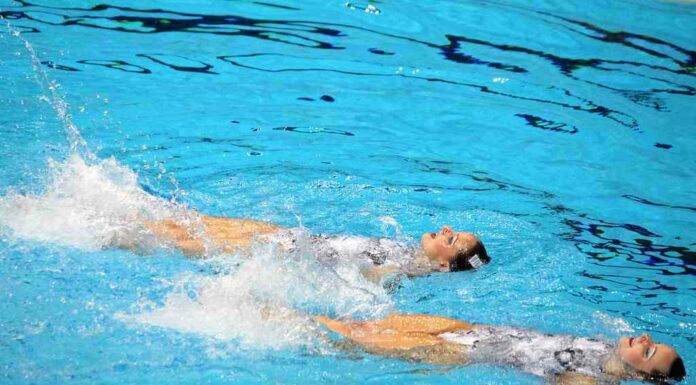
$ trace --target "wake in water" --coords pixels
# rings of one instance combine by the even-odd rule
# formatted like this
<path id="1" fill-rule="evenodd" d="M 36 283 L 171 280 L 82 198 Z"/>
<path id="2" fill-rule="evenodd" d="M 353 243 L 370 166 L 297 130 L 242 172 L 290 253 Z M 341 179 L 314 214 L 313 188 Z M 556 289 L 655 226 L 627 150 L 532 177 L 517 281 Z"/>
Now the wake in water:
<path id="1" fill-rule="evenodd" d="M 199 263 L 212 265 L 219 274 L 209 275 L 191 273 L 174 279 L 171 292 L 160 306 L 153 306 L 150 299 L 144 297 L 133 312 L 119 312 L 115 316 L 124 322 L 162 327 L 226 341 L 235 340 L 245 347 L 268 348 L 272 349 L 322 344 L 322 334 L 306 314 L 325 314 L 375 317 L 386 314 L 392 306 L 389 297 L 382 287 L 366 280 L 355 261 L 332 263 L 321 262 L 312 246 L 310 234 L 300 228 L 295 246 L 290 251 L 278 243 L 259 241 L 243 254 L 219 255 Z M 42 193 L 31 195 L 10 193 L 0 198 L 0 228 L 10 241 L 25 240 L 66 246 L 88 251 L 96 251 L 120 244 L 123 237 L 130 237 L 134 243 L 151 245 L 148 251 L 156 253 L 160 245 L 142 225 L 144 220 L 176 219 L 182 221 L 194 221 L 197 214 L 181 205 L 149 194 L 139 186 L 136 174 L 113 159 L 99 160 L 90 163 L 75 154 L 62 163 L 51 160 L 47 185 Z"/>
<path id="2" fill-rule="evenodd" d="M 185 208 L 147 194 L 137 182 L 137 175 L 114 159 L 100 160 L 90 151 L 77 126 L 72 122 L 68 104 L 59 91 L 61 85 L 50 79 L 32 45 L 6 19 L 2 19 L 9 35 L 15 38 L 29 55 L 33 78 L 44 93 L 38 97 L 50 106 L 63 126 L 70 152 L 68 158 L 62 162 L 48 159 L 49 169 L 43 193 L 32 195 L 21 195 L 11 191 L 0 199 L 0 232 L 11 240 L 18 239 L 55 243 L 92 251 L 108 247 L 125 235 L 140 237 L 138 224 L 145 220 L 156 220 L 161 218 L 184 217 L 187 212 Z"/>
<path id="3" fill-rule="evenodd" d="M 330 266 L 319 263 L 309 248 L 303 247 L 291 253 L 285 253 L 273 244 L 257 244 L 252 248 L 251 257 L 243 259 L 231 257 L 213 259 L 208 262 L 225 271 L 219 275 L 186 274 L 175 281 L 173 290 L 166 297 L 162 306 L 149 307 L 147 301 L 141 304 L 141 310 L 132 315 L 121 313 L 117 315 L 120 319 L 202 335 L 225 341 L 235 340 L 244 348 L 269 348 L 274 349 L 300 347 L 321 348 L 325 339 L 324 333 L 307 314 L 325 314 L 359 316 L 370 318 L 382 316 L 390 311 L 392 307 L 389 297 L 381 287 L 366 280 L 354 264 Z"/>
<path id="4" fill-rule="evenodd" d="M 188 212 L 185 208 L 146 193 L 137 182 L 137 175 L 113 159 L 99 160 L 90 165 L 76 153 L 62 163 L 49 159 L 49 173 L 47 185 L 43 194 L 23 195 L 11 192 L 0 199 L 0 226 L 10 238 L 52 243 L 93 251 L 109 247 L 119 238 L 125 236 L 146 237 L 141 224 L 144 220 L 154 220 L 187 216 Z"/>
<path id="5" fill-rule="evenodd" d="M 161 304 L 156 305 L 148 298 L 144 298 L 129 311 L 119 311 L 114 316 L 127 324 L 156 326 L 206 336 L 225 341 L 237 341 L 242 347 L 267 348 L 320 346 L 324 333 L 320 332 L 307 313 L 374 317 L 382 315 L 391 308 L 391 303 L 383 288 L 366 280 L 355 265 L 341 263 L 330 265 L 319 262 L 311 246 L 307 232 L 297 239 L 297 248 L 286 252 L 276 243 L 256 243 L 244 254 L 223 255 L 198 262 L 212 265 L 218 273 L 211 275 L 192 273 L 172 279 L 172 290 Z M 160 245 L 143 226 L 143 222 L 173 219 L 182 222 L 195 221 L 198 214 L 183 205 L 149 194 L 138 182 L 138 175 L 114 159 L 99 159 L 92 154 L 70 117 L 68 105 L 58 91 L 60 85 L 49 79 L 30 43 L 5 20 L 10 35 L 18 38 L 31 56 L 35 80 L 45 92 L 40 98 L 49 103 L 64 126 L 71 153 L 64 161 L 48 160 L 49 169 L 45 184 L 38 193 L 24 194 L 11 190 L 0 198 L 0 233 L 4 242 L 28 241 L 45 243 L 92 252 L 123 245 L 126 238 L 156 254 Z"/>
<path id="6" fill-rule="evenodd" d="M 385 314 L 392 307 L 389 297 L 382 287 L 366 280 L 356 263 L 322 263 L 317 256 L 308 232 L 299 229 L 296 247 L 286 252 L 279 243 L 258 242 L 243 254 L 221 255 L 200 262 L 214 267 L 218 274 L 210 275 L 190 273 L 174 279 L 171 292 L 160 306 L 153 306 L 149 298 L 143 298 L 133 312 L 118 312 L 115 317 L 128 323 L 156 326 L 227 341 L 236 340 L 241 346 L 268 349 L 321 345 L 322 334 L 306 313 L 375 317 Z M 143 221 L 176 218 L 183 221 L 195 219 L 195 213 L 176 203 L 147 194 L 138 183 L 136 174 L 113 159 L 95 161 L 92 165 L 75 154 L 62 163 L 51 160 L 47 185 L 42 193 L 31 195 L 10 193 L 0 198 L 0 229 L 10 241 L 25 240 L 72 247 L 87 251 L 96 251 L 110 247 L 124 236 L 130 237 L 140 245 L 150 242 L 150 252 L 156 252 L 159 245 L 142 225 Z"/>

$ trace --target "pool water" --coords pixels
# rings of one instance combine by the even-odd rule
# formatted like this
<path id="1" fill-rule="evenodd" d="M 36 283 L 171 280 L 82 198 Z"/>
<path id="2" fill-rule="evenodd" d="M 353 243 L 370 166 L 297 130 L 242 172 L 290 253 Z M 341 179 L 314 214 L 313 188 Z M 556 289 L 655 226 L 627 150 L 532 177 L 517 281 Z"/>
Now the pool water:
<path id="1" fill-rule="evenodd" d="M 480 1 L 192 1 L 0 1 L 0 296 L 0 384 L 122 383 L 347 384 L 543 384 L 544 379 L 496 366 L 442 367 L 387 359 L 331 343 L 337 339 L 308 320 L 310 313 L 369 319 L 395 311 L 445 315 L 479 323 L 511 325 L 612 340 L 619 336 L 646 332 L 678 349 L 690 373 L 696 372 L 696 330 L 695 177 L 696 4 L 658 1 L 566 2 Z M 172 250 L 154 249 L 143 255 L 108 247 L 113 235 L 144 217 L 175 215 L 189 209 L 222 216 L 255 218 L 310 231 L 395 238 L 409 243 L 444 224 L 478 233 L 494 261 L 481 270 L 403 280 L 394 293 L 363 279 L 351 263 L 328 267 L 316 261 L 308 247 L 288 256 L 275 245 L 256 245 L 250 258 L 225 254 L 208 259 L 188 259 Z"/>

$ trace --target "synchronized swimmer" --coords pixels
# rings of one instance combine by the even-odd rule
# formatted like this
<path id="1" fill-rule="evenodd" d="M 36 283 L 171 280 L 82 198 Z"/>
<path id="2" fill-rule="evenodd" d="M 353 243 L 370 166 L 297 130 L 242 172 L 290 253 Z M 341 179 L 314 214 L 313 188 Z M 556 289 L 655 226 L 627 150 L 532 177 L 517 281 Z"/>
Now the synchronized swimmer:
<path id="1" fill-rule="evenodd" d="M 489 262 L 490 258 L 481 240 L 471 233 L 453 230 L 450 226 L 443 226 L 439 232 L 424 233 L 421 238 L 419 248 L 410 247 L 404 243 L 385 238 L 372 238 L 321 234 L 308 236 L 312 251 L 319 260 L 349 259 L 367 266 L 363 271 L 366 276 L 377 281 L 386 274 L 402 273 L 412 277 L 437 272 L 452 272 L 479 268 Z M 254 242 L 274 242 L 287 251 L 293 250 L 303 231 L 296 228 L 288 228 L 265 222 L 248 219 L 215 217 L 197 214 L 192 220 L 176 220 L 144 221 L 143 225 L 147 232 L 155 236 L 159 244 L 169 245 L 178 248 L 186 255 L 202 257 L 221 252 L 227 253 L 248 251 Z M 129 248 L 137 248 L 132 237 L 128 240 L 120 239 L 113 245 Z"/>
<path id="2" fill-rule="evenodd" d="M 664 383 L 668 380 L 680 380 L 686 375 L 683 360 L 671 346 L 657 343 L 646 334 L 639 337 L 623 337 L 615 344 L 576 336 L 544 334 L 528 329 L 504 326 L 477 325 L 450 318 L 428 315 L 402 315 L 392 314 L 384 319 L 368 321 L 342 321 L 319 316 L 315 320 L 371 353 L 410 361 L 454 365 L 485 363 L 507 366 L 550 379 L 555 384 L 585 384 L 616 383 L 628 379 Z M 398 272 L 413 276 L 427 274 L 434 271 L 449 272 L 479 268 L 491 260 L 483 244 L 474 234 L 454 230 L 444 225 L 439 232 L 422 234 L 419 248 L 411 248 L 395 240 L 331 235 L 309 235 L 309 242 L 318 259 L 355 259 L 371 265 L 365 275 L 378 279 L 385 274 Z M 274 242 L 287 251 L 293 251 L 302 230 L 249 219 L 214 217 L 197 214 L 192 221 L 163 220 L 143 222 L 144 229 L 161 243 L 178 248 L 186 255 L 203 257 L 220 252 L 247 252 L 254 242 Z M 133 247 L 132 242 L 119 242 L 119 247 Z"/>
<path id="3" fill-rule="evenodd" d="M 393 314 L 381 320 L 348 322 L 317 316 L 316 321 L 360 346 L 367 352 L 410 361 L 454 365 L 485 363 L 507 366 L 550 379 L 553 383 L 578 385 L 583 384 L 616 383 L 628 379 L 641 380 L 662 383 L 668 380 L 680 380 L 686 375 L 683 360 L 671 346 L 657 343 L 646 334 L 639 337 L 623 337 L 615 344 L 576 336 L 544 334 L 528 329 L 504 326 L 477 325 L 449 318 L 430 315 L 401 315 Z M 477 268 L 491 261 L 481 240 L 471 233 L 455 231 L 448 226 L 443 226 L 439 232 L 422 234 L 420 248 L 409 248 L 394 240 L 330 235 L 312 235 L 308 238 L 317 258 L 326 259 L 360 257 L 372 266 L 368 276 L 377 276 L 396 271 L 412 275 L 428 274 L 433 271 L 449 272 Z M 144 222 L 144 226 L 162 242 L 168 243 L 190 256 L 204 256 L 216 252 L 242 252 L 249 249 L 253 241 L 257 240 L 279 243 L 285 250 L 292 250 L 298 237 L 298 230 L 249 219 L 224 218 L 199 215 L 193 223 L 170 220 Z"/>
<path id="4" fill-rule="evenodd" d="M 399 315 L 393 314 L 381 320 L 354 322 L 346 322 L 317 316 L 315 320 L 357 344 L 370 353 L 412 361 L 436 364 L 461 365 L 476 363 L 492 364 L 516 368 L 525 372 L 544 377 L 556 384 L 581 385 L 615 383 L 630 379 L 662 383 L 673 380 L 680 380 L 686 375 L 683 360 L 672 347 L 655 342 L 646 334 L 636 337 L 621 337 L 616 345 L 597 340 L 573 336 L 544 334 L 532 330 L 505 326 L 476 325 L 450 318 L 427 315 Z"/>

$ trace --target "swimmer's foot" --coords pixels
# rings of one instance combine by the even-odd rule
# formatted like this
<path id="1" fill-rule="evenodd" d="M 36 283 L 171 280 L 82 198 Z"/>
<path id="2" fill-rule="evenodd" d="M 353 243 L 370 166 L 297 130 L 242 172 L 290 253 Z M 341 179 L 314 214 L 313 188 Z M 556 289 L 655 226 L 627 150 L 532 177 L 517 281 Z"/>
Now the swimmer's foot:
<path id="1" fill-rule="evenodd" d="M 260 313 L 262 318 L 264 321 L 277 320 L 287 320 L 298 319 L 302 318 L 306 319 L 306 316 L 294 309 L 280 304 L 274 303 L 266 303 L 261 305 Z"/>
<path id="2" fill-rule="evenodd" d="M 123 249 L 133 251 L 138 253 L 139 249 L 139 243 L 136 236 L 133 235 L 133 231 L 129 229 L 121 228 L 111 233 L 109 238 L 103 242 L 101 247 L 103 250 L 110 249 Z"/>
<path id="3" fill-rule="evenodd" d="M 336 333 L 340 334 L 344 336 L 350 336 L 351 332 L 350 324 L 323 316 L 317 316 L 313 318 L 315 321 L 324 325 L 330 330 Z"/>

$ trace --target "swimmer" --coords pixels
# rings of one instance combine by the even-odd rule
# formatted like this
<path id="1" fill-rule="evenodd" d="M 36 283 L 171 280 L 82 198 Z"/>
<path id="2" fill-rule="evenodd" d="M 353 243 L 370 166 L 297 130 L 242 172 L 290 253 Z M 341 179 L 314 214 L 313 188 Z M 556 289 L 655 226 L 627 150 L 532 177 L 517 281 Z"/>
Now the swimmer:
<path id="1" fill-rule="evenodd" d="M 316 317 L 315 320 L 357 344 L 370 353 L 417 362 L 452 365 L 484 363 L 511 367 L 546 378 L 553 384 L 596 384 L 615 383 L 629 379 L 663 383 L 681 379 L 686 375 L 683 360 L 672 347 L 655 342 L 647 333 L 637 337 L 621 337 L 616 345 L 597 340 L 573 336 L 544 334 L 532 330 L 503 326 L 476 325 L 450 318 L 417 314 L 413 315 L 391 315 L 382 320 L 355 322 L 345 322 L 324 317 Z"/>
<path id="2" fill-rule="evenodd" d="M 411 276 L 423 275 L 434 271 L 449 272 L 478 268 L 491 261 L 481 240 L 471 233 L 454 231 L 450 226 L 443 226 L 438 233 L 426 233 L 421 236 L 420 248 L 413 248 L 391 239 L 332 235 L 309 235 L 308 239 L 313 251 L 320 260 L 331 260 L 352 258 L 363 262 L 370 267 L 363 270 L 369 279 L 377 282 L 386 275 L 396 273 Z M 287 228 L 265 222 L 245 219 L 216 217 L 197 215 L 191 219 L 185 221 L 165 220 L 143 222 L 148 232 L 154 235 L 159 244 L 170 245 L 179 249 L 186 255 L 203 257 L 220 252 L 246 252 L 253 242 L 275 242 L 287 251 L 293 250 L 301 236 L 301 229 Z M 132 241 L 126 242 L 119 240 L 116 246 L 136 249 Z"/>

